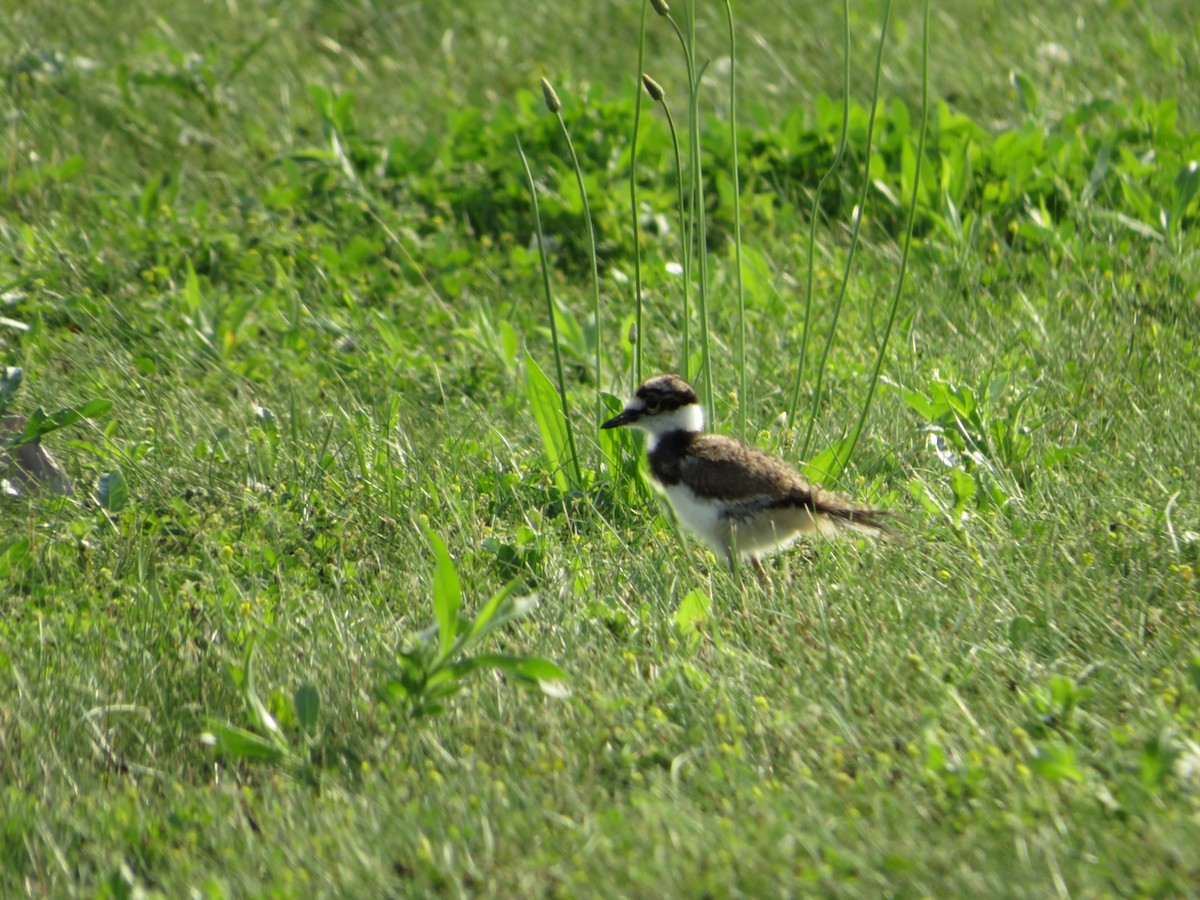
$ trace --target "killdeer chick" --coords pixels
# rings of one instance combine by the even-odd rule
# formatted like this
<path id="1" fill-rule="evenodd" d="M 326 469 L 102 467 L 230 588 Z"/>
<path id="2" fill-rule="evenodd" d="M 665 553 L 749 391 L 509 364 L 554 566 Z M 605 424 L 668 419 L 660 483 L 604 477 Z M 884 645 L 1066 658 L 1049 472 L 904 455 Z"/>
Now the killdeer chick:
<path id="1" fill-rule="evenodd" d="M 785 547 L 800 537 L 817 533 L 830 536 L 847 529 L 878 536 L 885 530 L 885 513 L 811 486 L 787 463 L 730 437 L 703 433 L 704 413 L 693 388 L 678 376 L 667 374 L 643 382 L 622 413 L 603 423 L 602 428 L 633 426 L 648 432 L 647 452 L 652 478 L 663 488 L 679 522 L 733 565 L 735 555 L 748 558 L 760 573 L 760 557 Z"/>

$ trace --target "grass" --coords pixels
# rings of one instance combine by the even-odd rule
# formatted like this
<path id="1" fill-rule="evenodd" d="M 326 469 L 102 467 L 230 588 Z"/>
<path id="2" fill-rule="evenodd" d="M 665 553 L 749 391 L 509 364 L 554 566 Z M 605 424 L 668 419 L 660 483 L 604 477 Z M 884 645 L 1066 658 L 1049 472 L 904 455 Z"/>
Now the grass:
<path id="1" fill-rule="evenodd" d="M 0 499 L 0 894 L 15 895 L 680 895 L 1180 895 L 1195 891 L 1200 793 L 1200 506 L 1193 481 L 1200 425 L 1197 205 L 1185 163 L 1200 157 L 1197 18 L 1192 4 L 1097 5 L 1061 14 L 1043 6 L 940 4 L 934 14 L 931 131 L 903 297 L 873 408 L 838 486 L 903 514 L 895 542 L 819 544 L 773 561 L 771 587 L 737 580 L 674 529 L 637 474 L 637 446 L 624 434 L 597 455 L 590 411 L 599 391 L 624 394 L 633 364 L 626 153 L 634 106 L 629 35 L 638 4 L 537 8 L 537 18 L 484 1 L 408 12 L 373 6 L 32 5 L 14 11 L 0 38 L 6 141 L 0 197 L 0 355 L 24 375 L 7 408 L 58 427 L 43 437 L 79 490 Z M 807 422 L 772 424 L 789 404 L 803 305 L 808 207 L 841 133 L 840 60 L 838 9 L 749 2 L 736 8 L 748 397 L 732 390 L 739 322 L 725 120 L 705 128 L 715 425 L 785 453 Z M 811 472 L 822 473 L 857 420 L 895 291 L 919 119 L 920 11 L 893 10 L 868 205 L 813 428 Z M 549 245 L 554 316 L 583 469 L 568 482 L 551 465 L 529 400 L 524 350 L 546 370 L 554 352 L 517 137 L 527 153 Z M 827 187 L 815 233 L 814 341 L 831 322 L 863 160 L 864 109 L 852 110 L 845 171 Z M 676 234 L 643 232 L 645 374 L 673 368 L 681 356 Z M 539 594 L 453 671 L 456 694 L 422 695 L 440 662 L 416 636 L 437 621 L 442 653 L 514 579 L 513 596 Z M 638 198 L 674 229 L 674 161 L 665 124 L 644 109 Z M 540 105 L 538 77 L 554 81 L 580 162 L 595 223 L 603 304 L 597 329 L 582 204 L 555 119 Z M 646 66 L 683 108 L 685 78 L 675 39 L 649 16 Z M 851 12 L 852 93 L 865 95 L 879 8 Z M 697 42 L 716 57 L 727 44 L 723 9 L 697 20 Z M 555 672 L 566 670 L 571 695 L 521 689 Z M 708 103 L 729 95 L 715 74 Z"/>

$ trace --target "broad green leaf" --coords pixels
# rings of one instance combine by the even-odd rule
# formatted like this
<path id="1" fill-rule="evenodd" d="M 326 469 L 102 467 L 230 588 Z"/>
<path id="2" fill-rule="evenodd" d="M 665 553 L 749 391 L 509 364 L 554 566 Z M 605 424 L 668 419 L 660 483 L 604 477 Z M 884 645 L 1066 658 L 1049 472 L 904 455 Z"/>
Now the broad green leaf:
<path id="1" fill-rule="evenodd" d="M 606 463 L 612 473 L 626 470 L 626 460 L 631 456 L 625 452 L 629 448 L 630 429 L 610 429 L 598 431 L 598 440 Z M 621 411 L 624 405 L 622 399 L 608 392 L 601 391 L 601 402 L 609 417 L 615 415 Z"/>
<path id="2" fill-rule="evenodd" d="M 97 496 L 102 506 L 110 512 L 117 512 L 124 508 L 129 502 L 129 492 L 120 469 L 117 469 L 100 477 L 97 486 Z"/>
<path id="3" fill-rule="evenodd" d="M 712 602 L 710 596 L 698 589 L 693 589 L 682 599 L 674 617 L 674 623 L 677 630 L 683 635 L 696 637 L 701 626 L 710 618 Z"/>
<path id="4" fill-rule="evenodd" d="M 1025 114 L 1034 115 L 1038 110 L 1038 99 L 1036 90 L 1031 80 L 1021 73 L 1014 70 L 1010 74 L 1010 80 L 1017 93 L 1019 102 Z"/>
<path id="5" fill-rule="evenodd" d="M 480 654 L 461 658 L 435 673 L 429 680 L 430 684 L 436 685 L 449 680 L 458 680 L 480 669 L 489 668 L 503 668 L 496 665 L 495 660 L 501 657 L 496 654 Z"/>
<path id="6" fill-rule="evenodd" d="M 1191 161 L 1182 168 L 1175 179 L 1175 194 L 1173 206 L 1172 224 L 1176 228 L 1181 227 L 1182 220 L 1191 201 L 1200 188 L 1200 164 L 1196 161 Z"/>
<path id="7" fill-rule="evenodd" d="M 961 469 L 956 469 L 951 472 L 951 481 L 956 500 L 953 514 L 958 515 L 966 509 L 968 503 L 975 497 L 977 490 L 977 483 L 971 475 Z"/>
<path id="8" fill-rule="evenodd" d="M 911 390 L 903 390 L 903 397 L 908 406 L 913 409 L 926 420 L 931 422 L 936 420 L 937 414 L 934 404 L 920 392 Z"/>
<path id="9" fill-rule="evenodd" d="M 968 387 L 964 386 L 952 391 L 946 391 L 945 396 L 952 410 L 966 420 L 973 420 L 973 415 L 977 407 L 977 401 L 973 390 Z"/>
<path id="10" fill-rule="evenodd" d="M 480 640 L 493 631 L 515 620 L 523 617 L 537 607 L 540 602 L 540 597 L 535 594 L 504 600 L 498 610 L 491 615 L 489 620 L 470 636 L 472 640 Z M 459 646 L 465 646 L 465 641 Z"/>
<path id="11" fill-rule="evenodd" d="M 928 742 L 927 752 L 924 764 L 926 769 L 931 772 L 937 774 L 943 773 L 946 767 L 946 755 L 944 750 L 940 744 L 931 739 Z"/>
<path id="12" fill-rule="evenodd" d="M 182 294 L 184 300 L 190 313 L 194 315 L 200 310 L 203 304 L 203 295 L 199 280 L 190 259 L 187 259 L 185 282 Z"/>
<path id="13" fill-rule="evenodd" d="M 311 100 L 314 106 L 323 117 L 327 118 L 331 115 L 333 104 L 333 96 L 327 89 L 320 85 L 314 83 L 309 85 L 308 91 Z"/>
<path id="14" fill-rule="evenodd" d="M 439 701 L 448 698 L 461 691 L 465 685 L 464 680 L 448 680 L 432 687 L 427 687 L 421 696 L 421 700 L 422 704 L 428 704 L 432 701 Z"/>
<path id="15" fill-rule="evenodd" d="M 909 490 L 913 497 L 920 502 L 927 512 L 934 515 L 939 515 L 945 512 L 944 508 L 934 497 L 930 492 L 924 483 L 914 479 L 909 484 Z"/>
<path id="16" fill-rule="evenodd" d="M 1159 241 L 1163 240 L 1163 236 L 1155 227 L 1121 212 L 1102 209 L 1097 209 L 1096 213 L 1098 217 L 1110 219 L 1141 236 L 1151 240 Z"/>
<path id="17" fill-rule="evenodd" d="M 1050 781 L 1058 781 L 1067 780 L 1081 782 L 1084 776 L 1076 764 L 1074 752 L 1066 746 L 1051 744 L 1039 744 L 1028 761 L 1031 770 Z"/>
<path id="18" fill-rule="evenodd" d="M 413 708 L 412 715 L 416 717 L 439 715 L 445 711 L 444 705 L 437 703 L 431 703 L 426 701 L 421 703 Z"/>
<path id="19" fill-rule="evenodd" d="M 1140 773 L 1143 784 L 1148 790 L 1156 791 L 1163 787 L 1176 761 L 1181 754 L 1181 750 L 1165 735 L 1152 737 L 1144 746 L 1140 760 Z"/>
<path id="20" fill-rule="evenodd" d="M 295 690 L 293 700 L 297 719 L 302 730 L 308 734 L 314 734 L 318 719 L 320 702 L 318 693 L 315 687 L 310 684 L 306 683 L 301 685 Z"/>
<path id="21" fill-rule="evenodd" d="M 454 678 L 460 678 L 474 671 L 485 668 L 498 670 L 528 681 L 565 681 L 569 676 L 555 663 L 542 657 L 501 654 L 480 654 L 457 661 L 451 668 Z"/>
<path id="22" fill-rule="evenodd" d="M 29 443 L 37 440 L 43 435 L 54 431 L 58 426 L 51 423 L 50 417 L 40 408 L 31 413 L 26 420 L 24 429 L 16 442 L 21 443 Z M 60 409 L 60 413 L 65 412 Z"/>
<path id="23" fill-rule="evenodd" d="M 270 691 L 265 701 L 268 710 L 274 718 L 280 732 L 294 731 L 298 723 L 295 702 L 295 692 L 290 695 L 281 687 L 276 687 Z"/>
<path id="24" fill-rule="evenodd" d="M 546 658 L 535 656 L 517 656 L 498 654 L 483 654 L 462 661 L 456 668 L 462 670 L 455 675 L 461 675 L 480 668 L 488 668 L 495 669 L 514 676 L 524 683 L 535 686 L 545 694 L 558 698 L 569 696 L 568 675 L 557 664 Z"/>
<path id="25" fill-rule="evenodd" d="M 150 178 L 142 191 L 139 201 L 139 213 L 144 220 L 151 220 L 159 209 L 159 197 L 163 182 L 163 175 L 155 175 Z"/>
<path id="26" fill-rule="evenodd" d="M 813 482 L 823 484 L 835 478 L 847 462 L 851 444 L 850 438 L 845 438 L 822 451 L 805 463 L 801 463 L 801 471 L 807 479 Z"/>
<path id="27" fill-rule="evenodd" d="M 1062 710 L 1063 718 L 1067 716 L 1073 708 L 1077 700 L 1083 696 L 1083 692 L 1079 690 L 1071 679 L 1061 675 L 1054 675 L 1050 682 L 1050 691 L 1053 702 Z"/>
<path id="28" fill-rule="evenodd" d="M 56 179 L 60 181 L 65 181 L 72 178 L 84 169 L 84 162 L 82 156 L 74 155 L 67 158 L 58 168 L 55 174 Z"/>
<path id="29" fill-rule="evenodd" d="M 516 669 L 517 673 L 526 678 L 541 682 L 564 682 L 568 680 L 568 674 L 551 660 L 537 656 L 528 656 L 520 658 Z"/>
<path id="30" fill-rule="evenodd" d="M 499 590 L 484 606 L 470 623 L 460 642 L 463 646 L 491 630 L 491 623 L 503 604 L 522 583 L 522 579 L 517 578 L 510 581 Z"/>
<path id="31" fill-rule="evenodd" d="M 278 744 L 283 740 L 278 724 L 258 695 L 253 664 L 253 658 L 256 646 L 252 638 L 247 645 L 241 671 L 242 675 L 240 685 L 243 700 L 251 717 L 252 723 L 259 729 L 272 735 Z"/>
<path id="32" fill-rule="evenodd" d="M 77 408 L 79 413 L 84 418 L 99 418 L 108 415 L 113 408 L 113 401 L 100 398 L 96 398 Z"/>
<path id="33" fill-rule="evenodd" d="M 80 407 L 68 407 L 60 409 L 48 415 L 39 409 L 28 418 L 19 442 L 24 443 L 34 441 L 44 435 L 76 423 L 85 418 L 93 418 L 107 415 L 111 410 L 113 405 L 111 401 L 100 399 L 95 399 Z"/>
<path id="34" fill-rule="evenodd" d="M 400 678 L 391 678 L 375 686 L 375 696 L 383 702 L 390 704 L 402 699 L 411 699 L 414 693 L 412 684 L 407 680 Z"/>
<path id="35" fill-rule="evenodd" d="M 530 354 L 526 350 L 526 389 L 531 408 L 541 436 L 544 449 L 559 489 L 565 493 L 579 487 L 578 461 L 572 458 L 568 433 L 569 425 L 564 416 L 562 398 L 554 386 Z"/>
<path id="36" fill-rule="evenodd" d="M 470 662 L 474 657 L 460 658 L 456 663 L 443 665 L 423 680 L 423 689 L 426 693 L 446 683 L 474 670 L 477 666 L 472 666 Z"/>
<path id="37" fill-rule="evenodd" d="M 0 576 L 7 576 L 12 572 L 13 567 L 29 556 L 30 542 L 29 538 L 18 538 L 0 544 Z"/>
<path id="38" fill-rule="evenodd" d="M 457 635 L 458 612 L 461 605 L 461 585 L 458 574 L 445 544 L 435 532 L 429 531 L 427 535 L 435 556 L 435 566 L 433 590 L 434 610 L 438 625 L 439 653 L 442 658 L 448 657 L 454 645 Z"/>
<path id="39" fill-rule="evenodd" d="M 334 154 L 326 150 L 312 149 L 304 149 L 287 155 L 287 159 L 297 162 L 312 163 L 328 163 L 334 161 Z"/>
<path id="40" fill-rule="evenodd" d="M 207 719 L 208 731 L 202 736 L 202 740 L 215 746 L 218 751 L 232 758 L 265 762 L 277 764 L 284 760 L 284 750 L 273 742 L 253 732 L 220 721 Z"/>

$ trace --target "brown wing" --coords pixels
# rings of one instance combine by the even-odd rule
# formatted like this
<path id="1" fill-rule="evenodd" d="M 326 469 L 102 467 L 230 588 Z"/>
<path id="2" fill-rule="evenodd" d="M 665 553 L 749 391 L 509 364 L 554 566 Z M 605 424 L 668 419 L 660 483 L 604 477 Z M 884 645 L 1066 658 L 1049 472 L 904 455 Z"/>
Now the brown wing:
<path id="1" fill-rule="evenodd" d="M 885 529 L 886 513 L 863 506 L 837 494 L 814 488 L 788 464 L 758 449 L 728 438 L 706 435 L 695 439 L 690 445 L 688 457 L 681 464 L 681 475 L 700 497 L 725 499 L 735 503 L 730 512 L 734 518 L 750 513 L 754 508 L 802 506 L 850 524 L 865 526 L 872 529 Z"/>
<path id="2" fill-rule="evenodd" d="M 689 484 L 700 497 L 739 500 L 767 495 L 780 498 L 787 497 L 797 502 L 808 502 L 813 490 L 798 473 L 784 462 L 757 449 L 731 439 L 708 435 L 695 439 L 689 448 L 689 455 L 682 463 L 682 473 Z"/>

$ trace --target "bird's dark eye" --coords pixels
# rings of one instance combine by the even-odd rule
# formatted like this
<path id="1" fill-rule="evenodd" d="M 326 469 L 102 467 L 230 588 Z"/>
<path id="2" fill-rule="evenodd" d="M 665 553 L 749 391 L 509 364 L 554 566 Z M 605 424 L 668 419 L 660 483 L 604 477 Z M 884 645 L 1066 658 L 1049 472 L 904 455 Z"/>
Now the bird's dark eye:
<path id="1" fill-rule="evenodd" d="M 645 401 L 645 411 L 652 414 L 658 412 L 661 404 L 659 398 L 650 398 Z"/>

